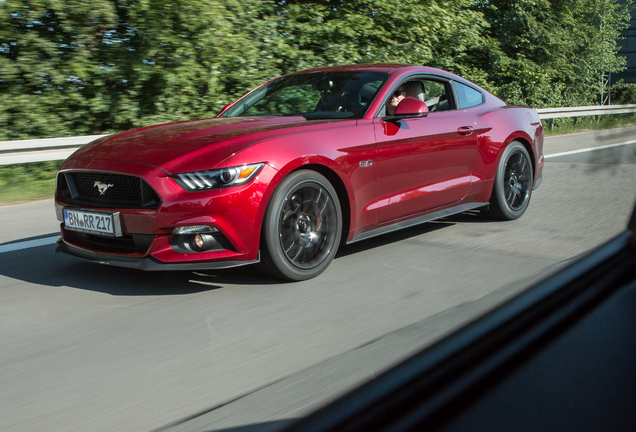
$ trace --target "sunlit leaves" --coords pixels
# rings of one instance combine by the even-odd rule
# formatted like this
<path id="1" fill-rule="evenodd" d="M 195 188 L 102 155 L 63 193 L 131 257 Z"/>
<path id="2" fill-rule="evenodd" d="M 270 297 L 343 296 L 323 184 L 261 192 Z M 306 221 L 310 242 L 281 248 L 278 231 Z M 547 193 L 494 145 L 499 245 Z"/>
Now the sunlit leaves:
<path id="1" fill-rule="evenodd" d="M 620 4 L 609 0 L 486 0 L 476 3 L 474 8 L 483 13 L 490 24 L 490 35 L 497 43 L 493 50 L 483 53 L 490 61 L 481 63 L 488 74 L 494 90 L 510 102 L 533 104 L 539 107 L 554 106 L 572 106 L 598 103 L 602 73 L 622 70 L 625 60 L 616 56 L 619 33 L 629 18 L 630 2 Z"/>
<path id="2" fill-rule="evenodd" d="M 0 6 L 0 140 L 107 133 L 162 122 L 213 116 L 226 104 L 266 79 L 307 68 L 339 64 L 392 62 L 426 65 L 449 70 L 477 82 L 510 102 L 547 106 L 595 104 L 602 72 L 620 70 L 623 61 L 616 57 L 616 40 L 631 4 L 618 4 L 610 0 L 370 0 L 314 0 L 292 1 L 214 0 L 2 0 Z"/>

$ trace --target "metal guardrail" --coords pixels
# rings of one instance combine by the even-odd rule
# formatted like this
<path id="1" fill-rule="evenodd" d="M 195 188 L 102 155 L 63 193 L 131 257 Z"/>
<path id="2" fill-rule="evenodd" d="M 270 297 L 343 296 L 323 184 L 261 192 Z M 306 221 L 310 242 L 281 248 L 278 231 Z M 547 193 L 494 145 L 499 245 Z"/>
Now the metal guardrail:
<path id="1" fill-rule="evenodd" d="M 0 165 L 7 165 L 21 163 L 38 162 L 58 160 L 62 160 L 68 158 L 71 154 L 82 146 L 96 139 L 107 135 L 91 135 L 88 136 L 56 138 L 10 141 L 0 141 Z"/>
<path id="2" fill-rule="evenodd" d="M 82 146 L 96 139 L 107 135 L 92 135 L 87 136 L 59 138 L 7 141 L 0 142 L 0 166 L 21 163 L 61 160 L 65 159 Z M 593 106 L 537 109 L 540 119 L 546 119 L 600 115 L 630 113 L 636 113 L 636 104 L 629 105 Z"/>
<path id="3" fill-rule="evenodd" d="M 569 117 L 574 117 L 598 115 L 632 113 L 636 113 L 636 104 L 631 104 L 627 105 L 594 106 L 551 108 L 537 109 L 540 119 L 549 119 Z"/>

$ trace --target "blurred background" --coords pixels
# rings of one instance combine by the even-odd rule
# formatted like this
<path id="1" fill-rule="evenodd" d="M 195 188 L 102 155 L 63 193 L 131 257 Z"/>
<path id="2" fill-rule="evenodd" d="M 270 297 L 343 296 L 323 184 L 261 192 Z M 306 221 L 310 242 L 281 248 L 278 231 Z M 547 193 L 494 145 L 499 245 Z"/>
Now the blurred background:
<path id="1" fill-rule="evenodd" d="M 432 0 L 425 2 L 409 0 L 312 1 L 200 0 L 104 0 L 82 1 L 46 0 L 0 0 L 0 140 L 87 135 L 118 132 L 136 127 L 172 121 L 215 116 L 227 104 L 255 86 L 278 75 L 318 66 L 358 63 L 398 62 L 437 67 L 453 72 L 479 84 L 509 103 L 533 105 L 537 108 L 599 104 L 609 74 L 625 71 L 626 57 L 617 55 L 620 32 L 628 28 L 631 2 L 622 3 L 610 0 Z M 636 103 L 635 86 L 617 82 L 612 103 Z"/>

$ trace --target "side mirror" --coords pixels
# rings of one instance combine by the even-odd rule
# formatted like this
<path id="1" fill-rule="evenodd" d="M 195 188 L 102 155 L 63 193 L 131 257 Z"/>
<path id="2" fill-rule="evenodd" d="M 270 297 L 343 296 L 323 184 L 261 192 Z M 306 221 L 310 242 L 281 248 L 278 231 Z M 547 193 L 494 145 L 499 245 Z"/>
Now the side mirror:
<path id="1" fill-rule="evenodd" d="M 395 110 L 394 117 L 424 117 L 428 115 L 429 111 L 426 103 L 416 98 L 412 97 L 405 97 L 398 105 Z"/>

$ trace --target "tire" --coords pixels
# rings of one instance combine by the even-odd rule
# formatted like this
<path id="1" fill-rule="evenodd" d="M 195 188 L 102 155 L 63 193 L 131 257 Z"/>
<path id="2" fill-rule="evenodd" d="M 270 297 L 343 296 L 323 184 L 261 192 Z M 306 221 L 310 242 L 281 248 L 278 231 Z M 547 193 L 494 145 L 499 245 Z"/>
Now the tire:
<path id="1" fill-rule="evenodd" d="M 485 216 L 501 220 L 513 220 L 523 216 L 529 204 L 532 192 L 533 180 L 533 170 L 531 160 L 527 151 L 523 145 L 516 141 L 512 141 L 504 150 L 499 162 L 488 210 L 483 212 Z"/>
<path id="2" fill-rule="evenodd" d="M 264 272 L 281 279 L 292 281 L 299 281 L 316 277 L 328 267 L 337 252 L 342 230 L 342 214 L 336 191 L 325 177 L 314 171 L 303 170 L 294 172 L 283 179 L 275 191 L 268 205 L 264 218 L 261 239 L 261 268 Z"/>

